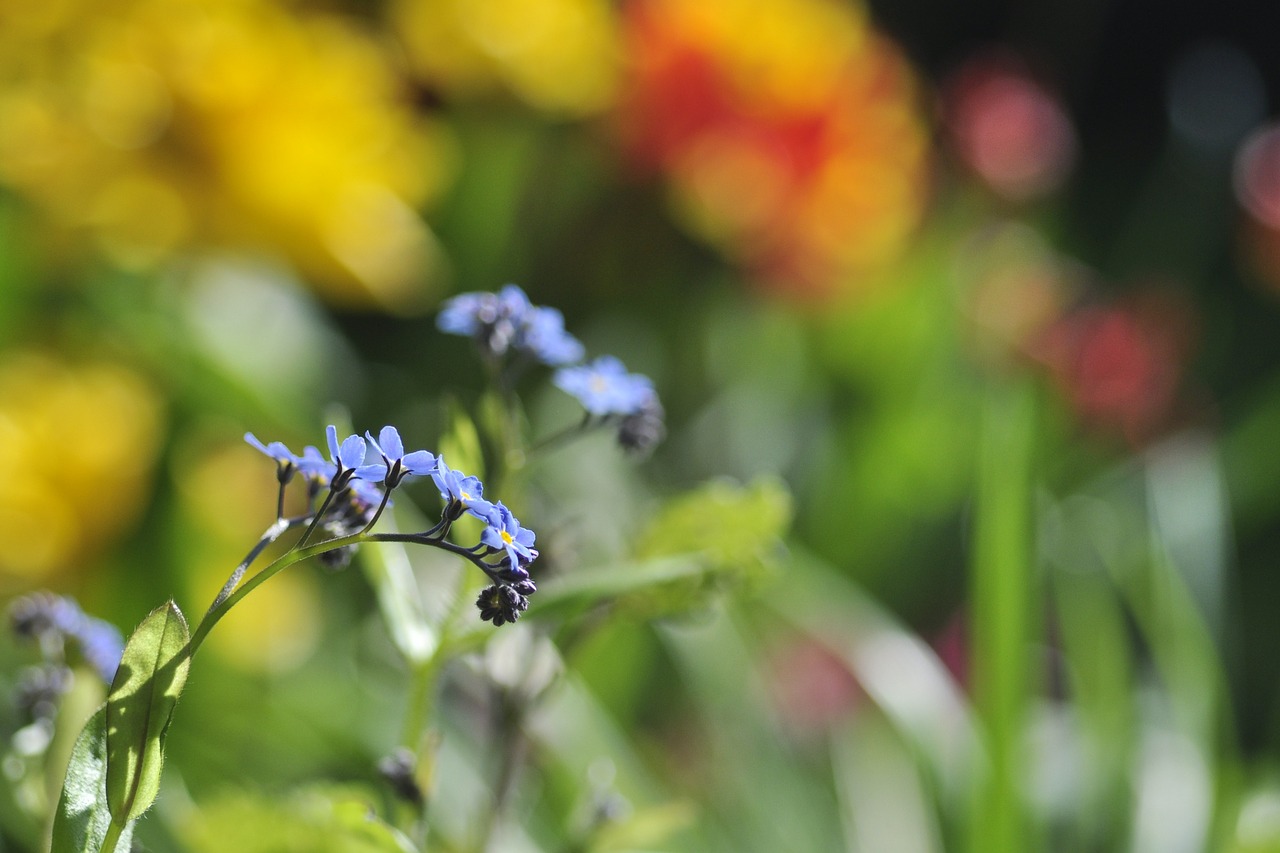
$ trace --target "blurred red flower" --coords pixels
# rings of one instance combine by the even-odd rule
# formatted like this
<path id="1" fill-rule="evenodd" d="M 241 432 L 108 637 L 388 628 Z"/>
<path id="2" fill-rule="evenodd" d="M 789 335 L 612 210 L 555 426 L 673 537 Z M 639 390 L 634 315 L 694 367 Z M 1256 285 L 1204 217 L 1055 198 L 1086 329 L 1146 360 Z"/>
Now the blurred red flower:
<path id="1" fill-rule="evenodd" d="M 688 0 L 634 0 L 624 8 L 623 25 L 627 65 L 616 121 L 626 151 L 639 169 L 661 173 L 668 181 L 677 215 L 690 231 L 719 248 L 773 291 L 802 296 L 828 296 L 843 290 L 897 255 L 918 223 L 924 204 L 928 152 L 913 76 L 897 47 L 869 29 L 855 8 L 822 0 L 729 0 L 711 5 Z"/>

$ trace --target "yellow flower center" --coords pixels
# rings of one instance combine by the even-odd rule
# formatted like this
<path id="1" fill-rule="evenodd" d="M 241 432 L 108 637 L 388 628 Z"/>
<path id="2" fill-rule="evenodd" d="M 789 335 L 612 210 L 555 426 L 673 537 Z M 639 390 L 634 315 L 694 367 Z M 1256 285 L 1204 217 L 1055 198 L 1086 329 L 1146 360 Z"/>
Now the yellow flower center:
<path id="1" fill-rule="evenodd" d="M 501 537 L 505 544 L 511 544 L 513 541 L 513 537 L 505 530 L 500 532 Z"/>

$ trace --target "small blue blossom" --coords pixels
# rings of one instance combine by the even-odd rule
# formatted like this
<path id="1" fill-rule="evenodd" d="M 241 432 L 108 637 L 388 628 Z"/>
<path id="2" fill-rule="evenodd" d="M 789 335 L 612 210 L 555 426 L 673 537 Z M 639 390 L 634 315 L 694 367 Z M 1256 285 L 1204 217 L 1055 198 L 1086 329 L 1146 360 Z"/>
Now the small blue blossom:
<path id="1" fill-rule="evenodd" d="M 387 468 L 385 483 L 388 488 L 394 488 L 406 477 L 411 475 L 424 476 L 432 473 L 436 466 L 436 457 L 424 449 L 405 454 L 402 440 L 396 427 L 388 425 L 381 430 L 377 441 L 371 434 L 366 433 L 367 440 L 381 456 Z"/>
<path id="2" fill-rule="evenodd" d="M 331 488 L 335 490 L 345 488 L 353 478 L 377 482 L 381 482 L 386 476 L 387 466 L 381 462 L 365 465 L 367 446 L 364 438 L 358 435 L 350 435 L 339 445 L 335 426 L 328 425 L 326 435 L 332 462 L 337 468 L 331 480 Z"/>
<path id="3" fill-rule="evenodd" d="M 572 364 L 582 360 L 585 350 L 581 342 L 565 331 L 563 315 L 559 310 L 548 307 L 537 307 L 528 313 L 526 321 L 518 334 L 518 346 L 545 364 L 553 366 Z"/>
<path id="4" fill-rule="evenodd" d="M 510 565 L 513 570 L 534 561 L 539 553 L 532 548 L 536 537 L 532 530 L 522 528 L 519 522 L 506 506 L 499 501 L 494 505 L 487 517 L 488 525 L 481 535 L 481 541 L 492 549 L 505 551 Z"/>
<path id="5" fill-rule="evenodd" d="M 309 445 L 304 448 L 302 456 L 298 457 L 296 463 L 299 471 L 306 477 L 322 484 L 327 485 L 336 472 L 336 465 L 323 457 L 321 453 L 316 447 Z"/>
<path id="6" fill-rule="evenodd" d="M 498 358 L 513 350 L 527 354 L 543 363 L 554 366 L 574 363 L 582 358 L 584 350 L 580 342 L 565 331 L 563 315 L 557 309 L 532 305 L 523 290 L 514 284 L 508 284 L 496 293 L 482 292 L 461 294 L 445 302 L 437 319 L 437 326 L 444 332 L 472 337 L 485 353 Z"/>
<path id="7" fill-rule="evenodd" d="M 244 437 L 246 442 L 277 462 L 278 468 L 278 476 L 282 483 L 287 482 L 292 476 L 298 465 L 298 458 L 282 442 L 274 441 L 264 445 L 252 432 L 247 432 Z"/>
<path id="8" fill-rule="evenodd" d="M 517 285 L 507 285 L 497 293 L 482 292 L 461 294 L 445 302 L 437 319 L 437 327 L 444 332 L 472 337 L 483 351 L 495 357 L 503 356 L 515 343 L 518 333 L 532 307 L 524 293 Z"/>
<path id="9" fill-rule="evenodd" d="M 282 465 L 291 464 L 296 464 L 297 458 L 282 442 L 274 441 L 265 445 L 251 432 L 247 432 L 244 437 L 245 441 L 266 455 L 274 459 Z"/>
<path id="10" fill-rule="evenodd" d="M 380 504 L 384 494 L 375 483 L 367 480 L 355 479 L 349 485 L 349 489 L 354 500 L 359 502 L 365 508 L 371 510 L 377 508 Z M 388 500 L 387 505 L 392 506 L 392 502 Z"/>
<path id="11" fill-rule="evenodd" d="M 644 375 L 628 373 L 621 361 L 611 356 L 601 356 L 590 364 L 560 369 L 554 375 L 553 384 L 577 398 L 589 413 L 597 416 L 620 415 L 631 415 L 640 411 L 657 398 L 650 379 Z"/>
<path id="12" fill-rule="evenodd" d="M 439 490 L 442 498 L 449 505 L 455 504 L 476 517 L 487 520 L 494 508 L 493 504 L 483 498 L 483 485 L 477 477 L 469 476 L 449 467 L 442 457 L 437 457 L 436 468 L 431 475 Z"/>

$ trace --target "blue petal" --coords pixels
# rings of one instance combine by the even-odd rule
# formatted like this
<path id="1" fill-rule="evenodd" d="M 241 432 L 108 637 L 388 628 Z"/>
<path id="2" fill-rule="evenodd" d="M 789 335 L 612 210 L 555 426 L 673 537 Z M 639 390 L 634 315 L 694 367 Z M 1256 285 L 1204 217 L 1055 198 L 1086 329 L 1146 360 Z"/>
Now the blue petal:
<path id="1" fill-rule="evenodd" d="M 340 458 L 339 446 L 337 440 L 337 431 L 335 425 L 329 425 L 326 430 L 326 436 L 331 460 L 337 463 Z"/>
<path id="2" fill-rule="evenodd" d="M 367 450 L 365 439 L 357 435 L 351 435 L 343 441 L 336 458 L 345 468 L 358 468 L 363 464 Z"/>
<path id="3" fill-rule="evenodd" d="M 432 473 L 436 468 L 436 456 L 425 450 L 418 450 L 402 456 L 402 466 L 415 475 L 426 475 Z"/>
<path id="4" fill-rule="evenodd" d="M 393 426 L 388 425 L 383 427 L 379 435 L 379 444 L 382 454 L 393 460 L 404 457 L 404 446 L 397 429 Z"/>
<path id="5" fill-rule="evenodd" d="M 355 467 L 355 477 L 358 479 L 368 481 L 372 483 L 378 483 L 384 481 L 388 470 L 385 464 L 379 462 L 368 465 L 362 465 Z"/>

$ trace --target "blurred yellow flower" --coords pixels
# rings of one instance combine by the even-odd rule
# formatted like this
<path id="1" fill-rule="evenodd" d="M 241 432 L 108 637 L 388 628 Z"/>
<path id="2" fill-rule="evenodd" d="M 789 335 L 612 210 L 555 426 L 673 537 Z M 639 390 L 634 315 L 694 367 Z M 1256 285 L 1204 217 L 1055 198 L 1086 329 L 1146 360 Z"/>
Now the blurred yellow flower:
<path id="1" fill-rule="evenodd" d="M 212 244 L 284 253 L 333 300 L 406 309 L 422 297 L 422 285 L 436 260 L 432 236 L 415 211 L 438 195 L 450 174 L 450 146 L 444 132 L 412 111 L 391 66 L 374 41 L 343 19 L 318 13 L 294 13 L 264 0 L 119 0 L 107 4 L 60 0 L 28 16 L 37 3 L 0 11 L 0 180 L 33 198 L 59 226 L 87 233 L 116 262 L 130 267 L 149 266 L 183 248 Z"/>
<path id="2" fill-rule="evenodd" d="M 0 558 L 0 582 L 7 578 L 21 585 L 42 581 L 54 573 L 71 569 L 97 553 L 136 518 L 148 499 L 152 469 L 161 432 L 161 403 L 154 390 L 141 378 L 120 366 L 106 363 L 72 364 L 42 353 L 9 353 L 0 360 L 0 442 L 6 449 L 6 488 L 0 491 L 0 538 L 7 544 Z"/>
<path id="3" fill-rule="evenodd" d="M 609 0 L 543 0 L 533 3 L 522 0 L 392 0 L 391 17 L 407 49 L 413 67 L 424 83 L 450 96 L 473 96 L 506 89 L 536 108 L 570 116 L 588 115 L 608 108 L 615 94 L 618 65 L 617 26 Z"/>
<path id="4" fill-rule="evenodd" d="M 770 289 L 808 296 L 831 296 L 899 255 L 920 219 L 925 203 L 929 151 L 913 73 L 896 46 L 870 29 L 861 8 L 831 0 L 632 0 L 624 16 L 626 71 L 617 110 L 617 126 L 633 160 L 667 176 L 676 213 L 689 229 L 747 267 Z"/>

